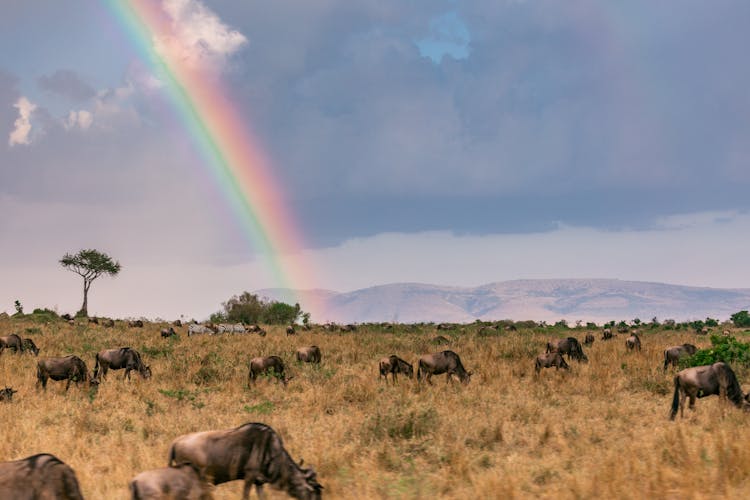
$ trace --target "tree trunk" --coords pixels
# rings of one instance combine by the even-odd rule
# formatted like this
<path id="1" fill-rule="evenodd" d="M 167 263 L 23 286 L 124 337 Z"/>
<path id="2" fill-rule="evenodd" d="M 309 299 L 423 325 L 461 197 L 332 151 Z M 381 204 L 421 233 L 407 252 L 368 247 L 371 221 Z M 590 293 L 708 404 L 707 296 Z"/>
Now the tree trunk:
<path id="1" fill-rule="evenodd" d="M 91 283 L 85 280 L 84 281 L 84 290 L 83 303 L 79 312 L 78 315 L 87 317 L 88 316 L 87 309 L 87 296 L 89 288 Z"/>

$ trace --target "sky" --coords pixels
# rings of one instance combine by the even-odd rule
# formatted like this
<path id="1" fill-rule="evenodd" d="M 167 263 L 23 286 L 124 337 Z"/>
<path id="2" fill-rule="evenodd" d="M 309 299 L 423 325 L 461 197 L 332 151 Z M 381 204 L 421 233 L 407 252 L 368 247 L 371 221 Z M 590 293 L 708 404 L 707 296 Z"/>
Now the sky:
<path id="1" fill-rule="evenodd" d="M 606 2 L 595 0 L 419 0 L 305 1 L 155 0 L 174 30 L 172 39 L 154 37 L 147 42 L 157 53 L 166 43 L 217 81 L 261 149 L 301 238 L 295 254 L 278 257 L 305 263 L 310 277 L 293 285 L 342 291 L 395 282 L 418 282 L 462 286 L 525 278 L 618 278 L 700 286 L 749 288 L 750 274 L 745 250 L 750 238 L 750 70 L 745 52 L 750 43 L 750 4 L 744 1 Z M 45 306 L 72 313 L 81 305 L 81 279 L 57 264 L 64 253 L 92 247 L 107 252 L 123 265 L 120 276 L 96 280 L 89 295 L 89 313 L 122 317 L 206 317 L 234 293 L 279 286 L 222 190 L 168 97 L 168 89 L 105 2 L 81 1 L 71 10 L 63 2 L 8 0 L 0 10 L 0 118 L 0 310 L 11 312 L 16 298 L 28 309 Z"/>

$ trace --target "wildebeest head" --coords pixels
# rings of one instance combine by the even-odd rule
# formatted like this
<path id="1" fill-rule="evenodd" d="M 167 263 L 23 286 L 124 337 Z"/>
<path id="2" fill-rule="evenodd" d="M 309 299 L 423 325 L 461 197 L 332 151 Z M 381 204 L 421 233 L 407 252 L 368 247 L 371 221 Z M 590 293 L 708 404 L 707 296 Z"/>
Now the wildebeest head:
<path id="1" fill-rule="evenodd" d="M 300 460 L 296 473 L 292 475 L 292 479 L 288 489 L 288 493 L 295 498 L 306 500 L 318 500 L 322 498 L 322 491 L 323 487 L 317 481 L 317 477 L 316 473 L 312 467 L 308 468 L 302 468 L 305 460 L 301 459 Z"/>
<path id="2" fill-rule="evenodd" d="M 28 338 L 24 338 L 23 341 L 23 346 L 24 350 L 32 352 L 37 357 L 40 351 L 40 350 L 35 344 L 32 339 Z"/>
<path id="3" fill-rule="evenodd" d="M 13 394 L 17 392 L 19 392 L 18 391 L 6 386 L 4 389 L 0 390 L 0 401 L 12 401 Z"/>

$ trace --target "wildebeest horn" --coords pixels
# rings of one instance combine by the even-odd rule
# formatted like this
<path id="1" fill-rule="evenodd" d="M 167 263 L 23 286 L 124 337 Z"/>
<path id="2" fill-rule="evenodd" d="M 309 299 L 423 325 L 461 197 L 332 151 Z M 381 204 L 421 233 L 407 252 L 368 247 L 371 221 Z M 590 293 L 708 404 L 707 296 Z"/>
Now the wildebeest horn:
<path id="1" fill-rule="evenodd" d="M 301 457 L 299 460 L 299 466 L 302 467 L 304 463 L 304 459 Z"/>

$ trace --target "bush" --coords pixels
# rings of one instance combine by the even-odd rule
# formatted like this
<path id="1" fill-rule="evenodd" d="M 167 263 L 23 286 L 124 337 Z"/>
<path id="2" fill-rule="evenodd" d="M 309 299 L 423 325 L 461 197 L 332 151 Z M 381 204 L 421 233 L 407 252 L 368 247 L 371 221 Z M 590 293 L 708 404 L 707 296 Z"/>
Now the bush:
<path id="1" fill-rule="evenodd" d="M 750 316 L 747 310 L 743 310 L 731 315 L 730 319 L 734 324 L 734 325 L 741 328 L 746 327 L 750 327 Z"/>
<path id="2" fill-rule="evenodd" d="M 733 337 L 726 337 L 712 334 L 711 339 L 712 347 L 707 349 L 700 349 L 692 356 L 680 360 L 680 367 L 687 367 L 709 365 L 720 361 L 732 365 L 750 366 L 750 344 L 740 342 Z"/>

